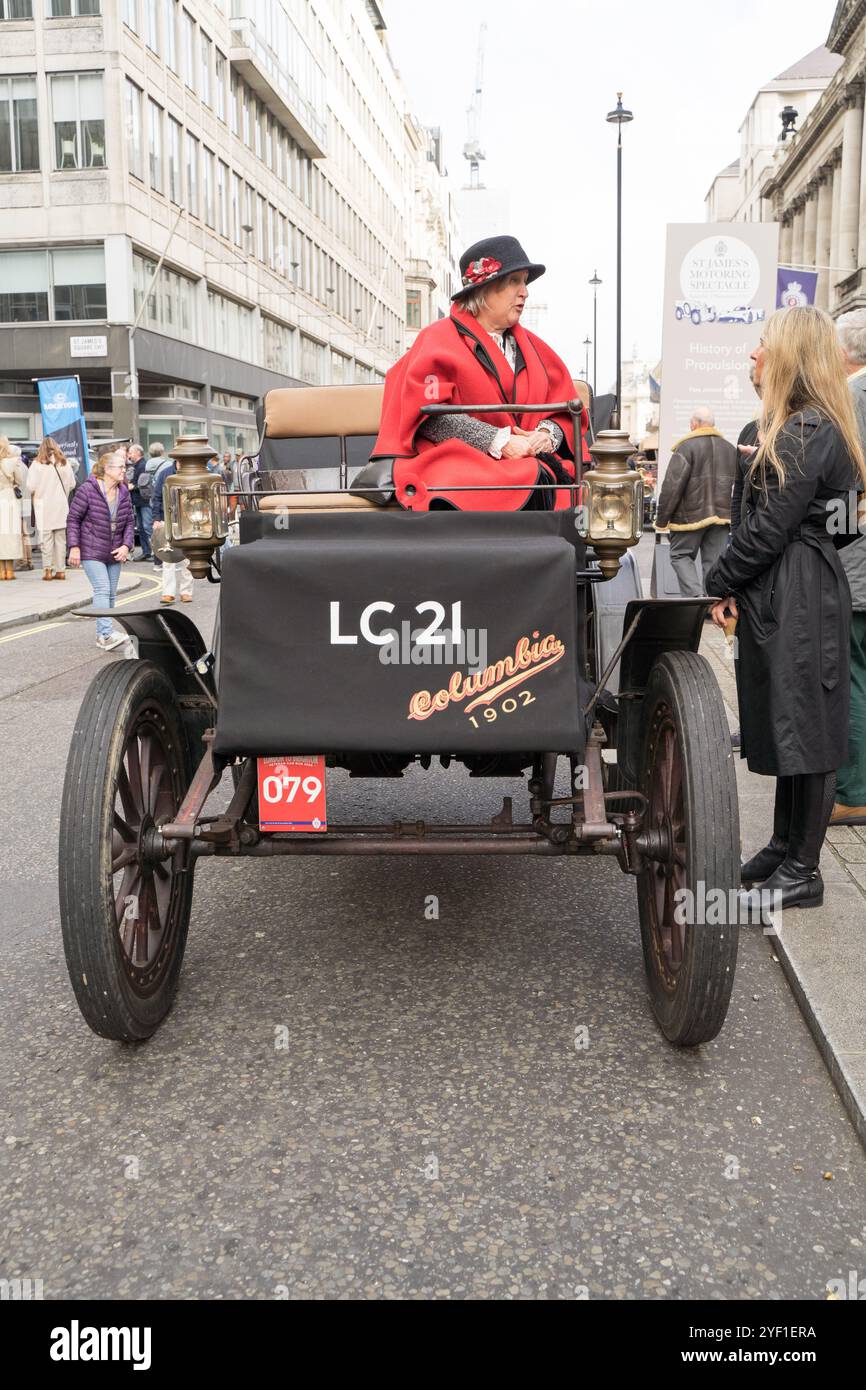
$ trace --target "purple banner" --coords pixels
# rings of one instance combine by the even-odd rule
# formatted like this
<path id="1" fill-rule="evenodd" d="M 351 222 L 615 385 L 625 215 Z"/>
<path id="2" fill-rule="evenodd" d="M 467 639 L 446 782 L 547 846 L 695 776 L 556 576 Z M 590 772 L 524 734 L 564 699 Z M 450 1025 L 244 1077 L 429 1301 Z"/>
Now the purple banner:
<path id="1" fill-rule="evenodd" d="M 783 267 L 779 267 L 777 273 L 776 308 L 786 308 L 814 304 L 818 276 L 818 272 Z"/>

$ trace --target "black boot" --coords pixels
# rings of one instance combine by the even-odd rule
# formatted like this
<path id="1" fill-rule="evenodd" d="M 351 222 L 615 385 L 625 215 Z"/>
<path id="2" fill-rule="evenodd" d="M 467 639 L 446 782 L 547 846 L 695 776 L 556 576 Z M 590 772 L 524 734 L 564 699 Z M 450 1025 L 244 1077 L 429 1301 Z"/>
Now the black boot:
<path id="1" fill-rule="evenodd" d="M 775 911 L 793 907 L 819 907 L 823 904 L 824 886 L 818 865 L 820 853 L 833 805 L 835 789 L 835 772 L 824 774 L 804 774 L 794 777 L 788 852 L 783 862 L 759 887 L 742 896 L 751 909 Z"/>
<path id="2" fill-rule="evenodd" d="M 741 865 L 741 882 L 746 885 L 763 882 L 781 865 L 787 855 L 791 815 L 794 778 L 789 776 L 777 778 L 775 796 L 773 833 L 768 845 L 747 861 Z"/>

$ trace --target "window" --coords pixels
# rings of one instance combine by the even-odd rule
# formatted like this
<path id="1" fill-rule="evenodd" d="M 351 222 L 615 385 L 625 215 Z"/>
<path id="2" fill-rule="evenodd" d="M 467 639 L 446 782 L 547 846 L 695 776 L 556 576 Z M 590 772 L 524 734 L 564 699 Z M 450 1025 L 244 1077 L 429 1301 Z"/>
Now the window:
<path id="1" fill-rule="evenodd" d="M 232 233 L 234 242 L 238 247 L 243 247 L 242 220 L 242 190 L 241 181 L 238 175 L 233 173 L 231 177 L 232 181 Z"/>
<path id="2" fill-rule="evenodd" d="M 147 297 L 147 304 L 142 319 L 142 326 L 194 335 L 194 283 L 187 278 L 163 265 L 157 278 Z M 143 298 L 156 269 L 156 261 L 133 254 L 133 269 L 134 310 L 137 315 L 141 307 Z"/>
<path id="3" fill-rule="evenodd" d="M 293 367 L 293 348 L 294 330 L 263 315 L 262 320 L 264 355 L 264 365 L 267 369 L 288 376 L 292 375 Z"/>
<path id="4" fill-rule="evenodd" d="M 142 139 L 142 91 L 127 78 L 126 83 L 126 133 L 129 156 L 129 172 L 140 180 L 144 178 Z"/>
<path id="5" fill-rule="evenodd" d="M 406 328 L 411 329 L 421 329 L 421 291 L 417 289 L 407 289 L 406 296 Z"/>
<path id="6" fill-rule="evenodd" d="M 318 384 L 322 383 L 325 358 L 325 346 L 300 333 L 300 375 L 301 379 L 311 384 Z"/>
<path id="7" fill-rule="evenodd" d="M 210 38 L 200 31 L 200 97 L 209 107 L 211 104 L 210 62 L 212 45 Z"/>
<path id="8" fill-rule="evenodd" d="M 196 217 L 200 215 L 199 210 L 198 171 L 199 141 L 187 132 L 186 137 L 186 172 L 187 210 L 191 215 Z"/>
<path id="9" fill-rule="evenodd" d="M 163 25 L 166 63 L 173 72 L 178 73 L 176 24 L 178 5 L 178 0 L 163 0 Z"/>
<path id="10" fill-rule="evenodd" d="M 101 247 L 55 250 L 50 253 L 54 301 L 54 317 L 58 320 L 82 320 L 105 319 L 107 313 L 104 252 Z"/>
<path id="11" fill-rule="evenodd" d="M 0 78 L 0 172 L 39 170 L 37 110 L 35 76 L 22 76 L 10 78 Z"/>
<path id="12" fill-rule="evenodd" d="M 226 118 L 226 97 L 225 93 L 226 75 L 226 57 L 216 48 L 215 53 L 215 104 L 218 118 L 224 122 Z"/>
<path id="13" fill-rule="evenodd" d="M 102 72 L 74 74 L 56 74 L 51 77 L 51 89 L 55 144 L 55 167 L 59 169 L 105 167 L 105 140 Z"/>
<path id="14" fill-rule="evenodd" d="M 256 156 L 261 159 L 262 157 L 262 124 L 264 113 L 260 103 L 253 96 L 250 100 L 250 118 L 253 126 L 254 138 L 254 148 Z"/>
<path id="15" fill-rule="evenodd" d="M 194 57 L 195 45 L 195 23 L 192 17 L 187 11 L 183 9 L 183 21 L 182 25 L 183 39 L 183 74 L 186 85 L 194 90 L 195 84 L 195 61 Z"/>
<path id="16" fill-rule="evenodd" d="M 242 139 L 249 148 L 251 144 L 250 115 L 250 93 L 248 88 L 245 83 L 241 83 L 241 90 Z"/>
<path id="17" fill-rule="evenodd" d="M 281 258 L 278 264 L 278 247 L 277 243 L 278 221 L 277 212 L 273 205 L 268 204 L 268 263 L 271 269 L 281 269 Z"/>
<path id="18" fill-rule="evenodd" d="M 178 205 L 182 202 L 182 161 L 181 156 L 182 130 L 181 126 L 173 117 L 169 116 L 169 147 L 168 152 L 169 166 L 169 198 Z"/>
<path id="19" fill-rule="evenodd" d="M 100 0 L 49 0 L 48 11 L 50 17 L 76 17 L 99 16 L 101 12 L 100 5 Z M 18 0 L 19 5 L 26 3 L 29 18 L 32 0 Z M 0 8 L 2 8 L 2 0 L 0 0 Z M 7 8 L 10 0 L 6 0 Z M 17 0 L 12 0 L 13 4 Z"/>
<path id="20" fill-rule="evenodd" d="M 49 278 L 47 253 L 43 251 L 0 252 L 0 322 L 22 322 L 47 321 L 49 317 Z"/>
<path id="21" fill-rule="evenodd" d="M 219 161 L 217 168 L 217 196 L 218 230 L 221 236 L 229 237 L 229 227 L 228 192 L 229 172 L 228 167 L 223 161 Z"/>
<path id="22" fill-rule="evenodd" d="M 230 76 L 229 105 L 229 121 L 231 132 L 238 137 L 240 129 L 238 117 L 239 103 L 239 94 L 238 79 L 234 71 L 231 71 Z"/>
<path id="23" fill-rule="evenodd" d="M 83 248 L 0 253 L 0 322 L 102 319 L 106 318 L 106 295 L 103 246 Z"/>
<path id="24" fill-rule="evenodd" d="M 209 336 L 208 345 L 220 352 L 230 351 L 234 357 L 251 362 L 255 360 L 252 330 L 253 314 L 251 310 L 213 290 L 208 290 Z"/>
<path id="25" fill-rule="evenodd" d="M 204 217 L 206 224 L 213 229 L 216 223 L 215 212 L 215 157 L 212 151 L 204 147 L 203 152 L 203 167 Z"/>
<path id="26" fill-rule="evenodd" d="M 245 249 L 251 252 L 252 246 L 252 233 L 254 233 L 255 223 L 255 217 L 254 213 L 255 205 L 255 192 L 249 184 L 245 184 L 245 225 L 251 229 L 250 233 L 243 234 L 250 237 Z"/>
<path id="27" fill-rule="evenodd" d="M 32 19 L 32 0 L 0 0 L 0 20 Z"/>
<path id="28" fill-rule="evenodd" d="M 256 242 L 258 259 L 263 262 L 266 260 L 266 201 L 261 195 L 257 195 Z"/>
<path id="29" fill-rule="evenodd" d="M 150 98 L 148 102 L 149 122 L 149 171 L 151 188 L 160 193 L 164 193 L 163 174 L 163 115 L 162 108 Z"/>
<path id="30" fill-rule="evenodd" d="M 125 24 L 137 34 L 139 32 L 138 19 L 138 0 L 123 0 L 123 20 Z"/>
<path id="31" fill-rule="evenodd" d="M 159 0 L 144 0 L 145 12 L 145 36 L 147 47 L 158 55 L 160 51 L 159 44 L 159 31 L 158 8 Z"/>

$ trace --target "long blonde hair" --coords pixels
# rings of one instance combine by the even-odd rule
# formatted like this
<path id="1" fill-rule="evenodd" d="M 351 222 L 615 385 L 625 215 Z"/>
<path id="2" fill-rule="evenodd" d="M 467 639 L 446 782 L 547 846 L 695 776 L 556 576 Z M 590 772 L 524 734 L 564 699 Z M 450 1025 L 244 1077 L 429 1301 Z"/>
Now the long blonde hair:
<path id="1" fill-rule="evenodd" d="M 852 462 L 866 487 L 866 464 L 834 321 L 825 311 L 809 305 L 777 310 L 767 322 L 763 338 L 766 354 L 760 381 L 762 408 L 760 419 L 760 442 L 749 475 L 758 470 L 765 485 L 767 467 L 773 469 L 781 488 L 786 482 L 786 466 L 777 449 L 778 437 L 792 415 L 810 408 L 834 424 L 842 438 Z"/>
<path id="2" fill-rule="evenodd" d="M 54 439 L 49 436 L 43 439 L 36 455 L 35 462 L 46 465 L 63 465 L 66 461 L 61 449 Z"/>

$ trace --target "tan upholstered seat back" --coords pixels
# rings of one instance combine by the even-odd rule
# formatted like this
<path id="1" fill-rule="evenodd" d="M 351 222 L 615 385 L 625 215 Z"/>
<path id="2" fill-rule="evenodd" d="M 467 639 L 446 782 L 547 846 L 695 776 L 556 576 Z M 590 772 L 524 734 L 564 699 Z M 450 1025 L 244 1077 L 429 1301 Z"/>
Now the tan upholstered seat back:
<path id="1" fill-rule="evenodd" d="M 589 410 L 591 395 L 590 388 L 588 383 L 581 379 L 573 379 L 573 384 L 576 396 L 580 398 L 584 406 Z"/>
<path id="2" fill-rule="evenodd" d="M 268 392 L 264 399 L 265 438 L 284 439 L 343 436 L 376 436 L 379 430 L 383 393 L 383 385 L 359 384 L 275 389 Z"/>

